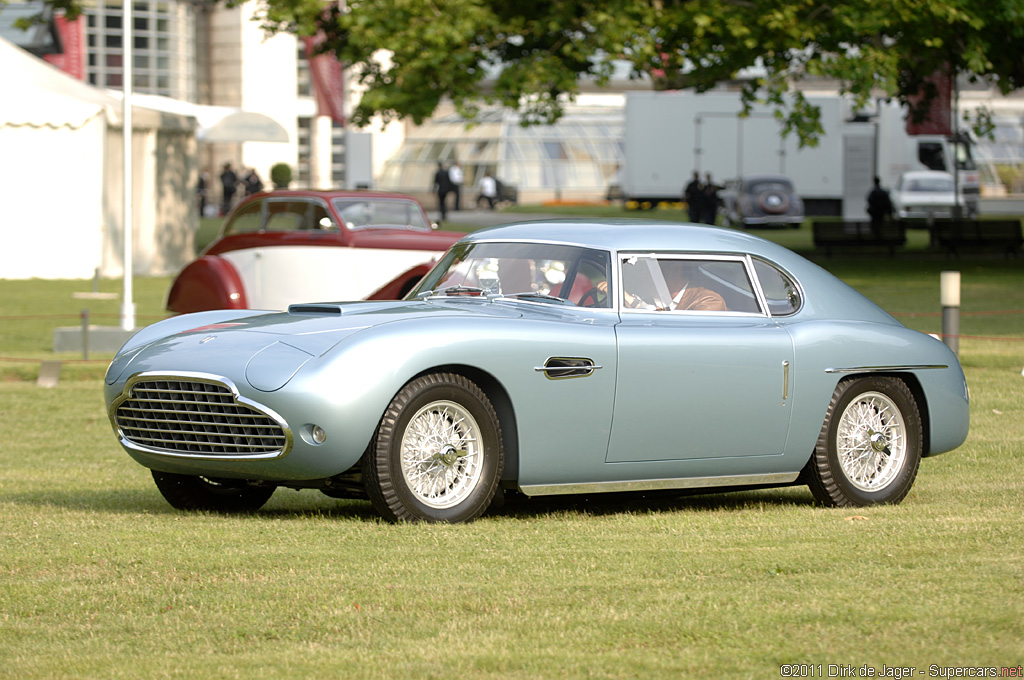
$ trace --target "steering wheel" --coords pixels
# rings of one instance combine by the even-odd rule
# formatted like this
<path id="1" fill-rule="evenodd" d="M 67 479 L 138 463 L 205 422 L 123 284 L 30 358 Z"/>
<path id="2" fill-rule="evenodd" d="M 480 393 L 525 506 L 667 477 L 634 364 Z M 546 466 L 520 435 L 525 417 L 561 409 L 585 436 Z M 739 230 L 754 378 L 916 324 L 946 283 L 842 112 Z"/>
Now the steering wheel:
<path id="1" fill-rule="evenodd" d="M 602 304 L 607 297 L 607 293 L 605 291 L 601 291 L 598 287 L 594 287 L 583 294 L 576 306 L 585 307 L 597 307 Z M 590 299 L 590 303 L 587 303 L 588 299 Z"/>

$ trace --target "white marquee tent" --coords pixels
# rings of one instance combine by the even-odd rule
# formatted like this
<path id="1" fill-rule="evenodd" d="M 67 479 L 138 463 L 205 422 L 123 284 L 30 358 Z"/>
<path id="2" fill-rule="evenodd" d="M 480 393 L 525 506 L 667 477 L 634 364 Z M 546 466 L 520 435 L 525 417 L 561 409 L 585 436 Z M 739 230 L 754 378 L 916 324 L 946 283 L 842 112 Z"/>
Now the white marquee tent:
<path id="1" fill-rule="evenodd" d="M 97 269 L 105 277 L 120 276 L 123 271 L 123 170 L 121 101 L 105 91 L 75 79 L 0 38 L 0 199 L 0 278 L 92 278 Z M 140 276 L 175 272 L 193 258 L 193 238 L 197 225 L 195 190 L 197 173 L 196 120 L 192 117 L 132 106 L 133 217 L 133 271 Z"/>

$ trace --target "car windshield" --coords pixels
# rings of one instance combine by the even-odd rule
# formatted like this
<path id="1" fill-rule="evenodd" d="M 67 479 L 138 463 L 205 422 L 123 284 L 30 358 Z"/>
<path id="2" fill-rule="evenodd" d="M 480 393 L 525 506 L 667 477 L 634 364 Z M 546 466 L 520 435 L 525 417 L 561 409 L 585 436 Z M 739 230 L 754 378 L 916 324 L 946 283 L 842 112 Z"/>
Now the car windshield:
<path id="1" fill-rule="evenodd" d="M 430 227 L 419 205 L 411 200 L 380 198 L 347 197 L 332 199 L 332 205 L 346 227 L 350 229 L 383 228 L 411 229 L 429 231 Z"/>
<path id="2" fill-rule="evenodd" d="M 748 185 L 748 189 L 751 194 L 757 194 L 769 191 L 777 191 L 792 192 L 792 184 L 785 180 L 781 179 L 772 179 L 770 180 L 760 180 L 752 182 Z"/>
<path id="3" fill-rule="evenodd" d="M 451 248 L 406 299 L 465 296 L 514 298 L 537 302 L 607 308 L 611 306 L 607 285 L 610 258 L 608 252 L 572 246 L 545 244 L 501 243 L 460 243 Z"/>
<path id="4" fill-rule="evenodd" d="M 952 193 L 954 188 L 952 178 L 935 177 L 933 178 L 923 178 L 913 179 L 908 182 L 907 191 L 917 192 L 938 193 Z"/>

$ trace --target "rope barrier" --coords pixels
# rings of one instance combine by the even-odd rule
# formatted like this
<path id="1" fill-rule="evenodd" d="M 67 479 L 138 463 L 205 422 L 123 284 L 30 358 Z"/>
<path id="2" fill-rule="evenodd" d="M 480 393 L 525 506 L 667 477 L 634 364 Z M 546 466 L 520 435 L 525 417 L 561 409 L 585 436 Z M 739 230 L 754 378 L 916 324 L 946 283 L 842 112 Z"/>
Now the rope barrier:
<path id="1" fill-rule="evenodd" d="M 1001 310 L 979 311 L 965 311 L 961 310 L 960 316 L 983 316 L 1006 315 L 1024 315 L 1024 310 Z M 911 317 L 915 318 L 930 317 L 941 317 L 943 312 L 895 312 L 891 314 L 896 317 Z"/>

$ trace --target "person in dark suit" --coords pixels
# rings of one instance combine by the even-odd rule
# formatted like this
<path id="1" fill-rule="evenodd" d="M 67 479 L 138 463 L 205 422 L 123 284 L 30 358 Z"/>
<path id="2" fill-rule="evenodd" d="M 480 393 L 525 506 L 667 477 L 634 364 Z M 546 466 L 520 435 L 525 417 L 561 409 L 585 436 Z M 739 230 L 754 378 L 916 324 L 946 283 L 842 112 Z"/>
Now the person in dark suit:
<path id="1" fill-rule="evenodd" d="M 447 219 L 447 205 L 446 203 L 448 194 L 452 192 L 453 187 L 448 170 L 443 163 L 439 161 L 437 165 L 437 169 L 434 176 L 433 188 L 438 198 L 438 204 L 441 222 Z"/>

